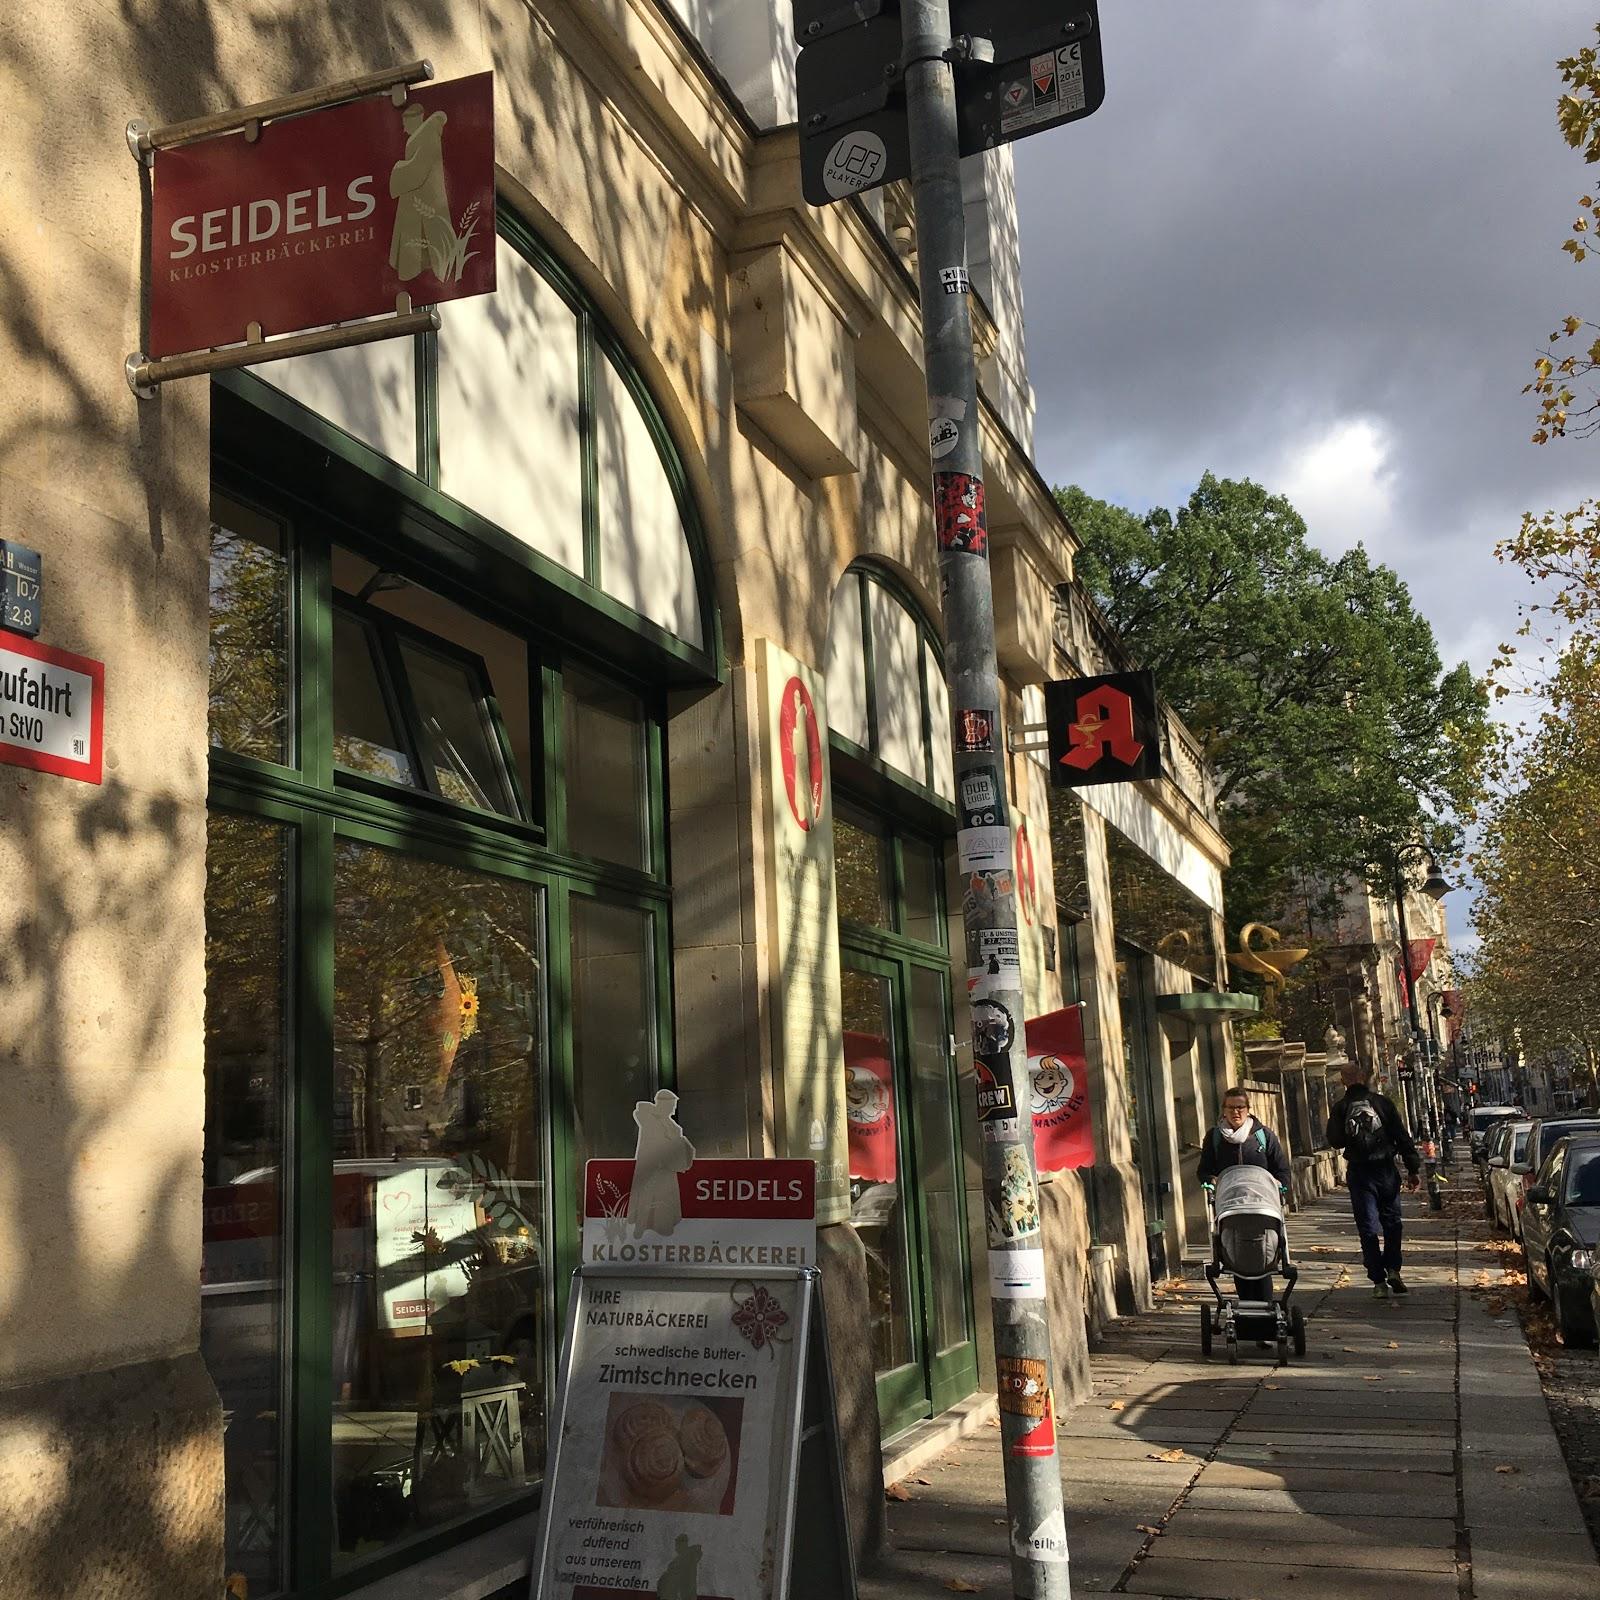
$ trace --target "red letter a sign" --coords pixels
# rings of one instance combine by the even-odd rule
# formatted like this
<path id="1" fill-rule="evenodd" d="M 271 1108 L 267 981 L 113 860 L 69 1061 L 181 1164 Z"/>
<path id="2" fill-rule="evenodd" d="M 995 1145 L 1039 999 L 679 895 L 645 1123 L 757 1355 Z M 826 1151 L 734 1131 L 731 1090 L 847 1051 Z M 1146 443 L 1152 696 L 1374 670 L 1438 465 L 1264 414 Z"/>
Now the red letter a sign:
<path id="1" fill-rule="evenodd" d="M 1044 686 L 1051 766 L 1057 785 L 1073 786 L 1152 779 L 1161 776 L 1160 737 L 1154 681 L 1149 673 L 1120 673 L 1084 679 L 1049 682 Z"/>

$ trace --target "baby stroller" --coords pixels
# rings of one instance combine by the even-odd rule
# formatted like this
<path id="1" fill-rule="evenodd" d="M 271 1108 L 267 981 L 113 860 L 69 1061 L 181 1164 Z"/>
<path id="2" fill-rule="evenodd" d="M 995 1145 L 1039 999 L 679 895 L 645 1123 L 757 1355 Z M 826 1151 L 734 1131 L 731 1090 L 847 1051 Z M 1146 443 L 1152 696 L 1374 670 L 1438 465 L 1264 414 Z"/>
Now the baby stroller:
<path id="1" fill-rule="evenodd" d="M 1288 1306 L 1299 1271 L 1290 1260 L 1279 1184 L 1270 1172 L 1260 1167 L 1244 1164 L 1225 1167 L 1217 1177 L 1211 1197 L 1212 1257 L 1204 1272 L 1218 1303 L 1200 1308 L 1202 1354 L 1209 1358 L 1216 1333 L 1224 1337 L 1230 1363 L 1237 1363 L 1240 1339 L 1275 1343 L 1279 1362 L 1288 1362 L 1290 1345 L 1298 1358 L 1307 1352 L 1303 1311 Z M 1224 1270 L 1235 1277 L 1239 1292 L 1226 1296 L 1217 1281 Z M 1283 1296 L 1274 1299 L 1272 1291 L 1275 1274 L 1284 1280 Z"/>

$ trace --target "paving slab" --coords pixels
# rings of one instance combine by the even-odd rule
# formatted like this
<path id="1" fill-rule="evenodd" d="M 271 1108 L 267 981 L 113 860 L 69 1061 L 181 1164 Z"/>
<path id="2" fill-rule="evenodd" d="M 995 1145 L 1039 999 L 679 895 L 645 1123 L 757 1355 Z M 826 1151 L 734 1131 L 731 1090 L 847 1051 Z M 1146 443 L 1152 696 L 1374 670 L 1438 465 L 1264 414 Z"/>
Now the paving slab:
<path id="1" fill-rule="evenodd" d="M 1231 1539 L 1237 1549 L 1254 1549 L 1257 1543 L 1300 1542 L 1372 1543 L 1370 1520 L 1366 1516 L 1292 1511 L 1200 1509 L 1186 1501 L 1164 1524 L 1168 1532 Z M 1426 1545 L 1454 1549 L 1455 1525 L 1453 1516 L 1400 1515 L 1384 1520 L 1383 1535 L 1403 1545 Z"/>
<path id="2" fill-rule="evenodd" d="M 1421 1512 L 1443 1517 L 1455 1514 L 1456 1497 L 1453 1483 L 1436 1488 L 1428 1488 L 1401 1498 L 1392 1495 L 1344 1491 L 1250 1489 L 1225 1487 L 1207 1488 L 1203 1482 L 1191 1490 L 1186 1503 L 1198 1509 L 1220 1509 L 1274 1511 L 1307 1511 L 1381 1518 Z"/>
<path id="3" fill-rule="evenodd" d="M 1352 1537 L 1349 1529 L 1340 1529 L 1340 1536 L 1319 1542 L 1282 1540 L 1252 1552 L 1249 1559 L 1266 1559 L 1270 1564 L 1303 1567 L 1356 1568 L 1402 1572 L 1455 1573 L 1455 1557 L 1453 1547 L 1426 1543 L 1406 1544 L 1387 1539 L 1379 1545 Z M 1151 1560 L 1157 1555 L 1164 1561 L 1238 1561 L 1241 1547 L 1233 1540 L 1223 1537 L 1168 1532 L 1152 1547 Z"/>
<path id="4" fill-rule="evenodd" d="M 1141 1563 L 1126 1586 L 1126 1592 L 1194 1600 L 1280 1600 L 1288 1593 L 1300 1600 L 1394 1600 L 1397 1583 L 1395 1572 L 1271 1564 L 1237 1553 L 1230 1559 L 1219 1562 L 1172 1560 L 1154 1554 Z M 1402 1583 L 1406 1600 L 1459 1600 L 1456 1573 L 1406 1572 Z"/>

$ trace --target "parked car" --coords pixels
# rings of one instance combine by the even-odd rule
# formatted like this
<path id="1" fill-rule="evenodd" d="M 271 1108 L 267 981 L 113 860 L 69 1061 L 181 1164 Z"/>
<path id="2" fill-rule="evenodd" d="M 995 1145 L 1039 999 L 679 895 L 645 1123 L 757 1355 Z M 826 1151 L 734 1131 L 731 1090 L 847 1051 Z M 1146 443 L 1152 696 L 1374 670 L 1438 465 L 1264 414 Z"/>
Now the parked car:
<path id="1" fill-rule="evenodd" d="M 1588 1115 L 1557 1116 L 1534 1119 L 1523 1153 L 1511 1162 L 1510 1198 L 1512 1211 L 1512 1234 L 1521 1238 L 1521 1218 L 1527 1191 L 1534 1183 L 1536 1175 L 1558 1140 L 1569 1133 L 1600 1132 L 1600 1117 Z"/>
<path id="2" fill-rule="evenodd" d="M 1480 1105 L 1472 1108 L 1469 1114 L 1469 1155 L 1474 1162 L 1481 1162 L 1487 1133 L 1496 1122 L 1506 1118 L 1524 1116 L 1523 1108 L 1515 1105 Z"/>
<path id="3" fill-rule="evenodd" d="M 1596 1341 L 1594 1298 L 1597 1250 L 1600 1246 L 1600 1133 L 1571 1134 L 1557 1141 L 1527 1193 L 1523 1219 L 1523 1245 L 1530 1295 L 1542 1294 L 1550 1298 L 1564 1343 L 1591 1347 Z"/>
<path id="4" fill-rule="evenodd" d="M 1492 1210 L 1491 1219 L 1495 1226 L 1511 1234 L 1515 1233 L 1515 1207 L 1512 1196 L 1513 1186 L 1520 1196 L 1520 1178 L 1515 1171 L 1515 1164 L 1526 1152 L 1533 1121 L 1516 1119 L 1501 1124 L 1506 1130 L 1499 1139 L 1494 1156 L 1489 1164 L 1488 1179 Z"/>
<path id="5" fill-rule="evenodd" d="M 1492 1222 L 1496 1217 L 1495 1201 L 1491 1181 L 1495 1161 L 1500 1159 L 1515 1119 L 1503 1118 L 1494 1123 L 1487 1131 L 1481 1153 L 1476 1162 L 1482 1197 L 1485 1217 Z"/>

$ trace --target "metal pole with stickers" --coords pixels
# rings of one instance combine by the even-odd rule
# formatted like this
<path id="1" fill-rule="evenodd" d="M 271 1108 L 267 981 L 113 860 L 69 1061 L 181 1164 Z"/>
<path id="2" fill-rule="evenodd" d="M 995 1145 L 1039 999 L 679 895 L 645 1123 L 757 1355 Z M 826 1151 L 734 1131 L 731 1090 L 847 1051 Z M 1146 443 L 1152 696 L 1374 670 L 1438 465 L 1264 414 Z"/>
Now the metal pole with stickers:
<path id="1" fill-rule="evenodd" d="M 961 825 L 958 834 L 978 1119 L 982 1135 L 989 1273 L 1014 1595 L 1032 1600 L 1066 1600 L 1070 1586 L 1051 1376 L 1049 1324 L 1025 1039 L 1012 838 L 1003 774 L 1003 748 L 960 158 L 1092 113 L 1105 95 L 1094 4 L 1063 7 L 1027 0 L 844 0 L 794 0 L 803 185 L 808 200 L 824 205 L 909 176 L 915 203 L 935 532 L 939 547 Z"/>

